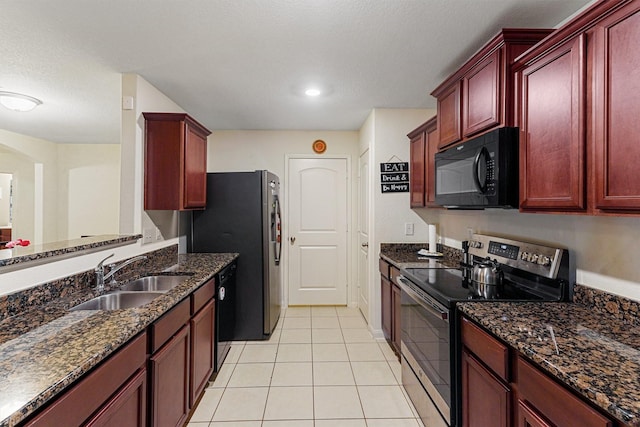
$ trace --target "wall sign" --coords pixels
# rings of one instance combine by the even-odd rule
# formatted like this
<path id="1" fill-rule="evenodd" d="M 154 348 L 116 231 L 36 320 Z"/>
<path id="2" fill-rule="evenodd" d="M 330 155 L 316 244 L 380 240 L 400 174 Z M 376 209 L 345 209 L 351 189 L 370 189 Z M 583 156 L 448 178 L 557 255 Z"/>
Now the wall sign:
<path id="1" fill-rule="evenodd" d="M 409 162 L 397 162 L 393 163 L 380 163 L 381 181 L 381 192 L 384 193 L 405 192 L 409 192 Z"/>

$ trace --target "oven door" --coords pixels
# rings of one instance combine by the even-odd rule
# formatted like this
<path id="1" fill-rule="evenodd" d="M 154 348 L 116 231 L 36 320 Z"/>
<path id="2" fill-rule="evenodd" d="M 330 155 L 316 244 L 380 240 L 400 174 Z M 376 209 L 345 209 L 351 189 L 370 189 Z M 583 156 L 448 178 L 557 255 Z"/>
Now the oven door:
<path id="1" fill-rule="evenodd" d="M 443 424 L 442 419 L 448 425 L 452 425 L 451 409 L 452 381 L 452 369 L 451 320 L 452 312 L 447 308 L 429 296 L 420 288 L 403 276 L 398 276 L 397 281 L 401 288 L 401 350 L 403 358 L 411 368 L 412 372 L 407 371 L 403 368 L 403 385 L 423 419 L 428 418 L 433 425 Z M 419 394 L 415 382 L 416 377 L 428 395 L 427 401 Z M 440 423 L 434 423 L 434 408 L 440 417 Z"/>

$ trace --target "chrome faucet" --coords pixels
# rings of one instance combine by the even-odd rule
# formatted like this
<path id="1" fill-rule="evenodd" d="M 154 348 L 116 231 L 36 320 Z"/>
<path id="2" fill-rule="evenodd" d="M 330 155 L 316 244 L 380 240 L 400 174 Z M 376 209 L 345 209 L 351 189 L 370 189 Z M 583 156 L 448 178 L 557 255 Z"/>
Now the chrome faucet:
<path id="1" fill-rule="evenodd" d="M 114 276 L 114 274 L 126 266 L 130 264 L 139 260 L 147 259 L 147 256 L 142 255 L 131 258 L 123 262 L 119 265 L 112 264 L 107 267 L 112 268 L 105 276 L 103 263 L 107 260 L 115 255 L 113 253 L 108 256 L 99 262 L 95 269 L 96 281 L 96 290 L 100 292 L 104 291 L 104 285 L 106 281 Z"/>

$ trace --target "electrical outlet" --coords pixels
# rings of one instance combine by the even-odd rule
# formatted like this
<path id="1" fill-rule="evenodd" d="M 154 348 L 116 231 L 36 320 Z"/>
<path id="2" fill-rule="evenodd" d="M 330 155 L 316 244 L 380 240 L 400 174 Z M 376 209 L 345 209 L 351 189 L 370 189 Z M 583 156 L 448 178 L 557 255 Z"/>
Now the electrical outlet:
<path id="1" fill-rule="evenodd" d="M 159 228 L 157 227 L 156 226 L 155 233 L 155 239 L 156 241 L 160 241 L 163 240 L 162 234 Z"/>
<path id="2" fill-rule="evenodd" d="M 155 230 L 152 228 L 145 228 L 143 231 L 143 244 L 152 243 L 154 239 L 155 235 Z"/>
<path id="3" fill-rule="evenodd" d="M 405 223 L 404 225 L 405 235 L 410 236 L 414 235 L 414 223 Z"/>
<path id="4" fill-rule="evenodd" d="M 474 233 L 474 229 L 470 226 L 466 228 L 467 232 L 467 240 L 471 241 Z"/>

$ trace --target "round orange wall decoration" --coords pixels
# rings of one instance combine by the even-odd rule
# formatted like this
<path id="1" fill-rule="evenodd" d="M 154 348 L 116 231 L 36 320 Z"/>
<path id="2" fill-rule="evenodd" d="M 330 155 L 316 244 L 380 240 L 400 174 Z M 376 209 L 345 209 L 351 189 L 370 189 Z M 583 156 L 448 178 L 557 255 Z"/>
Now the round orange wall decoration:
<path id="1" fill-rule="evenodd" d="M 314 152 L 318 154 L 321 154 L 325 152 L 327 147 L 326 143 L 322 140 L 317 140 L 313 142 L 312 147 Z"/>

